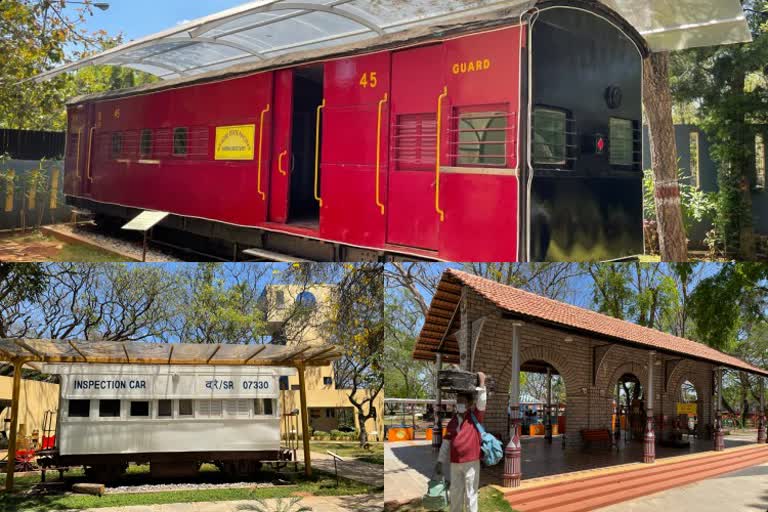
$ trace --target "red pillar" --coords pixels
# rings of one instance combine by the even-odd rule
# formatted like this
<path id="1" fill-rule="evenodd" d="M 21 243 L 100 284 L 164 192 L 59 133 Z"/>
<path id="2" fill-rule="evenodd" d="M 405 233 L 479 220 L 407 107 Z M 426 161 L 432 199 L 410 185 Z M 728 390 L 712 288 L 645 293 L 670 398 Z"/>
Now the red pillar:
<path id="1" fill-rule="evenodd" d="M 521 467 L 521 445 L 519 433 L 519 426 L 520 422 L 519 415 L 519 407 L 512 406 L 512 436 L 510 441 L 505 450 L 503 484 L 504 487 L 513 488 L 519 487 L 521 483 L 522 472 Z"/>
<path id="2" fill-rule="evenodd" d="M 722 427 L 721 405 L 722 399 L 721 393 L 722 387 L 722 369 L 719 368 L 715 369 L 717 390 L 716 397 L 716 410 L 714 430 L 714 451 L 724 451 L 724 433 Z"/>
<path id="3" fill-rule="evenodd" d="M 655 436 L 653 410 L 654 402 L 654 358 L 655 352 L 651 351 L 649 354 L 648 377 L 648 384 L 646 388 L 646 411 L 647 417 L 645 429 L 643 460 L 644 463 L 655 463 Z"/>

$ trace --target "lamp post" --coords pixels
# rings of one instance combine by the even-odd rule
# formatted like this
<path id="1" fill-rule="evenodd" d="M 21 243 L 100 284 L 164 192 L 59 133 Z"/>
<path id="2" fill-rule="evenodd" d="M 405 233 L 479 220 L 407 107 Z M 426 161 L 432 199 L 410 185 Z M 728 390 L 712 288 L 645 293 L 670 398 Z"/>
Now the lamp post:
<path id="1" fill-rule="evenodd" d="M 101 10 L 104 11 L 108 10 L 110 8 L 110 4 L 106 2 L 94 2 L 72 1 L 67 1 L 67 4 L 84 5 L 92 6 Z"/>

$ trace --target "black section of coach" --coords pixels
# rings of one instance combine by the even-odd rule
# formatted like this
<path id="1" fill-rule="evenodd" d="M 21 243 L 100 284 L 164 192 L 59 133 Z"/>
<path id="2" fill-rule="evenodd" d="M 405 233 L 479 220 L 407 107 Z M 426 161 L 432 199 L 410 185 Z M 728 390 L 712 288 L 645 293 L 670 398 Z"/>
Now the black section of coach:
<path id="1" fill-rule="evenodd" d="M 12 159 L 19 160 L 24 160 L 59 159 L 63 157 L 65 150 L 65 132 L 59 132 L 33 131 L 24 130 L 0 129 L 0 155 L 7 153 Z"/>
<path id="2" fill-rule="evenodd" d="M 532 29 L 533 110 L 540 107 L 566 112 L 567 116 L 567 159 L 565 164 L 547 165 L 536 163 L 535 152 L 531 157 L 534 169 L 531 203 L 531 261 L 569 261 L 615 259 L 643 253 L 641 126 L 642 62 L 636 43 L 605 18 L 611 16 L 569 8 L 554 8 L 540 11 Z M 626 166 L 611 166 L 610 160 L 609 118 L 631 119 L 636 139 L 632 142 L 636 163 Z"/>

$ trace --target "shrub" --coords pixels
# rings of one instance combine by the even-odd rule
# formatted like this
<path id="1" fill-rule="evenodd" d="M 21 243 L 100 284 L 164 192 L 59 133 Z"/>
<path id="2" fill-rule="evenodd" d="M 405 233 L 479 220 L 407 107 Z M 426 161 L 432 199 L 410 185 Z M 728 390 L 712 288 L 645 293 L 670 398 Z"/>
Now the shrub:
<path id="1" fill-rule="evenodd" d="M 317 430 L 313 432 L 313 437 L 323 438 L 327 438 L 331 436 L 330 435 L 329 433 L 324 431 Z"/>

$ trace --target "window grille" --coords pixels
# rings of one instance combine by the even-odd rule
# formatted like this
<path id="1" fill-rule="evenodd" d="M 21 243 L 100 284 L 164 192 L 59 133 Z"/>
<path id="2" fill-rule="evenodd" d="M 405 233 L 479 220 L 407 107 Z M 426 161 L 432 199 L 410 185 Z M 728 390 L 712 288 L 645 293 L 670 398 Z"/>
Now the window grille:
<path id="1" fill-rule="evenodd" d="M 437 122 L 436 113 L 423 113 L 421 114 L 406 114 L 397 116 L 396 123 L 393 130 L 393 152 L 392 159 L 396 170 L 407 171 L 434 171 L 436 162 Z"/>

